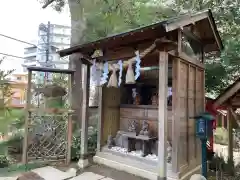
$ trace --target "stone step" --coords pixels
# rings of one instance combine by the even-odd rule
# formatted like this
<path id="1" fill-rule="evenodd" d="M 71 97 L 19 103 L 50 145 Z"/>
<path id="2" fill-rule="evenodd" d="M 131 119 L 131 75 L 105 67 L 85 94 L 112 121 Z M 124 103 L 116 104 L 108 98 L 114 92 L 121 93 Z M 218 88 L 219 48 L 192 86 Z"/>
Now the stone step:
<path id="1" fill-rule="evenodd" d="M 98 174 L 97 174 L 90 172 L 85 172 L 82 174 L 77 176 L 70 179 L 71 180 L 112 180 L 110 179 L 105 179 L 105 177 Z"/>
<path id="2" fill-rule="evenodd" d="M 37 174 L 41 177 L 45 179 L 43 180 L 65 180 L 73 177 L 73 174 L 68 172 L 64 172 L 50 166 L 45 166 L 47 167 L 38 168 L 31 171 Z"/>

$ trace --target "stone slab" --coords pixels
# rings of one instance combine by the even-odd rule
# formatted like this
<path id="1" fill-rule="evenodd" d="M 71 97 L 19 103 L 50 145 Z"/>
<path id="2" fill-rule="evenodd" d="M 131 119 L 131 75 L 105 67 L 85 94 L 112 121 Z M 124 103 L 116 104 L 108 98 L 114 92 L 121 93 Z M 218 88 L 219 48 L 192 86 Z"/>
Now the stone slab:
<path id="1" fill-rule="evenodd" d="M 30 171 L 31 172 L 26 172 L 20 175 L 17 180 L 46 180 L 43 178 L 39 175 L 34 172 Z"/>
<path id="2" fill-rule="evenodd" d="M 108 178 L 100 179 L 103 180 L 115 180 L 111 178 L 106 177 Z"/>
<path id="3" fill-rule="evenodd" d="M 18 178 L 16 177 L 0 177 L 0 180 L 16 180 Z"/>
<path id="4" fill-rule="evenodd" d="M 50 166 L 46 166 L 46 167 L 35 169 L 31 171 L 34 172 L 46 180 L 63 180 L 73 177 L 72 173 L 64 172 Z"/>
<path id="5" fill-rule="evenodd" d="M 101 176 L 101 175 L 90 172 L 84 172 L 84 173 L 79 175 L 75 177 L 70 179 L 71 180 L 101 180 L 105 177 L 103 176 Z"/>

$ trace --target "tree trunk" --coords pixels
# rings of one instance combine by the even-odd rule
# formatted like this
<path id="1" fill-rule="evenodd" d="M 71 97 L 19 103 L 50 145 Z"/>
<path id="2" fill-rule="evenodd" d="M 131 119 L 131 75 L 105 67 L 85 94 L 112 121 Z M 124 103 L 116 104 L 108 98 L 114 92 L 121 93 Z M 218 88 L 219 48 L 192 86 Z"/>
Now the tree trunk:
<path id="1" fill-rule="evenodd" d="M 76 0 L 68 0 L 70 12 L 71 18 L 71 46 L 75 46 L 76 45 L 81 44 L 81 43 L 83 39 L 83 33 L 86 28 L 86 22 L 84 16 L 84 5 L 82 2 L 84 1 Z"/>
<path id="2" fill-rule="evenodd" d="M 84 34 L 83 34 L 86 29 L 86 22 L 84 14 L 84 6 L 85 8 L 84 0 L 68 0 L 71 17 L 71 46 L 73 46 L 81 44 L 84 42 Z M 98 97 L 98 89 L 97 87 L 93 87 L 90 89 L 95 89 L 90 91 L 90 104 L 94 106 L 96 106 L 97 103 L 95 102 Z M 73 62 L 75 61 L 79 61 L 80 57 L 80 55 L 78 54 L 73 54 L 75 55 L 71 55 L 70 58 L 69 67 L 74 69 L 76 63 Z"/>

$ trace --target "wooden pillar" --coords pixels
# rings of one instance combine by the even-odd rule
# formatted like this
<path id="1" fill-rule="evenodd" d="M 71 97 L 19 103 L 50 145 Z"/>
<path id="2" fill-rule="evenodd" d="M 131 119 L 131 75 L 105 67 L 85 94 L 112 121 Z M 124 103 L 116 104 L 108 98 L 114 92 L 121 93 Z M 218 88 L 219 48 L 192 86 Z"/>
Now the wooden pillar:
<path id="1" fill-rule="evenodd" d="M 174 59 L 173 62 L 173 71 L 172 69 L 173 75 L 173 81 L 172 105 L 173 106 L 172 111 L 173 115 L 172 120 L 172 170 L 174 173 L 178 173 L 179 169 L 178 156 L 179 139 L 179 115 L 181 108 L 180 110 L 179 91 L 179 87 L 180 69 L 180 60 L 178 59 Z"/>
<path id="2" fill-rule="evenodd" d="M 226 116 L 222 115 L 221 118 L 222 116 L 221 120 L 222 120 L 221 128 L 226 128 L 224 126 L 225 122 L 225 118 L 224 117 Z"/>
<path id="3" fill-rule="evenodd" d="M 86 167 L 88 164 L 88 159 L 87 161 L 88 155 L 88 117 L 89 99 L 89 95 L 90 77 L 90 66 L 88 65 L 83 65 L 82 84 L 82 97 L 83 95 L 81 106 L 82 115 L 81 118 L 81 146 L 80 155 L 79 166 L 82 168 Z"/>
<path id="4" fill-rule="evenodd" d="M 232 118 L 231 108 L 229 107 L 228 106 L 227 117 L 227 123 L 228 127 L 227 125 L 228 131 L 228 159 L 231 161 L 229 162 L 233 162 L 233 138 L 232 123 L 233 119 Z"/>
<path id="5" fill-rule="evenodd" d="M 81 117 L 82 111 L 81 107 L 82 99 L 82 65 L 83 67 L 81 60 L 77 59 L 75 54 L 71 55 L 72 60 L 71 63 L 71 68 L 74 69 L 75 69 L 74 78 L 74 82 L 72 85 L 72 108 L 74 111 L 73 115 L 72 117 L 73 121 L 78 122 L 78 125 L 80 129 L 81 127 Z"/>
<path id="6" fill-rule="evenodd" d="M 86 87 L 84 87 L 84 82 L 87 83 L 84 80 L 83 75 L 87 76 L 87 71 L 86 67 L 84 67 L 80 54 L 76 53 L 77 54 L 72 54 L 70 58 L 70 63 L 71 61 L 70 67 L 75 69 L 74 78 L 74 82 L 72 92 L 73 90 L 72 99 L 72 107 L 74 111 L 73 115 L 72 117 L 73 121 L 78 122 L 78 124 L 81 134 L 80 144 L 81 144 L 80 158 L 78 164 L 79 168 L 83 168 L 87 166 L 88 165 L 87 154 L 86 156 L 87 148 L 87 125 L 86 116 L 87 112 L 86 99 L 87 94 L 83 91 L 86 91 Z"/>
<path id="7" fill-rule="evenodd" d="M 67 140 L 67 152 L 66 163 L 67 165 L 70 164 L 71 160 L 71 155 L 72 139 L 72 133 L 73 135 L 72 128 L 72 113 L 71 111 L 68 115 L 68 121 L 67 132 L 68 130 L 67 135 L 68 133 Z M 72 108 L 72 99 L 73 101 L 72 96 L 73 92 L 72 90 L 72 86 L 74 82 L 74 78 L 73 74 L 69 74 L 68 77 L 68 82 L 69 100 L 70 107 Z"/>
<path id="8" fill-rule="evenodd" d="M 30 117 L 31 115 L 29 111 L 31 104 L 31 90 L 32 82 L 31 84 L 32 76 L 32 72 L 30 69 L 28 72 L 28 80 L 27 93 L 27 97 L 25 111 L 25 123 L 24 130 L 25 128 L 24 135 L 23 147 L 22 162 L 23 164 L 27 164 L 27 157 L 28 141 L 28 129 Z"/>
<path id="9" fill-rule="evenodd" d="M 98 132 L 97 139 L 97 152 L 100 152 L 101 148 L 102 131 L 102 102 L 103 104 L 102 99 L 103 99 L 102 96 L 103 92 L 101 91 L 103 91 L 103 87 L 99 87 L 98 89 L 99 93 L 98 98 L 98 125 L 97 123 L 98 127 L 97 125 L 98 129 L 97 127 Z"/>
<path id="10" fill-rule="evenodd" d="M 158 179 L 161 180 L 166 180 L 167 178 L 167 159 L 166 161 L 167 153 L 167 125 L 167 102 L 168 82 L 168 53 L 164 51 L 160 51 L 159 54 L 159 84 L 158 93 L 159 97 L 158 116 L 158 172 Z"/>

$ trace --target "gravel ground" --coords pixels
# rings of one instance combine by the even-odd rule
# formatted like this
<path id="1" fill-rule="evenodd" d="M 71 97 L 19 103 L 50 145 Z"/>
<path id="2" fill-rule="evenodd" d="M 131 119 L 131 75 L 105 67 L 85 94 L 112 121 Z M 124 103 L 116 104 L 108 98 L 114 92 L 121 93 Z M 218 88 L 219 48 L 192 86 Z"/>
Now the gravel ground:
<path id="1" fill-rule="evenodd" d="M 226 160 L 228 157 L 228 146 L 226 146 L 218 144 L 214 144 L 214 153 L 215 151 L 218 155 L 222 155 Z M 235 165 L 240 164 L 240 150 L 238 151 L 234 151 L 233 153 Z"/>

